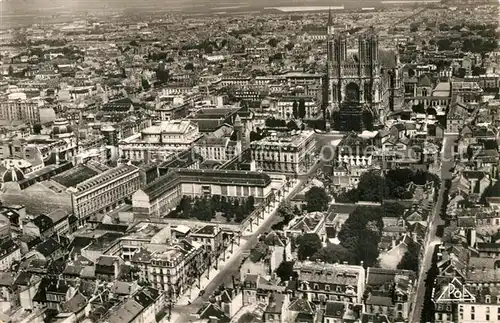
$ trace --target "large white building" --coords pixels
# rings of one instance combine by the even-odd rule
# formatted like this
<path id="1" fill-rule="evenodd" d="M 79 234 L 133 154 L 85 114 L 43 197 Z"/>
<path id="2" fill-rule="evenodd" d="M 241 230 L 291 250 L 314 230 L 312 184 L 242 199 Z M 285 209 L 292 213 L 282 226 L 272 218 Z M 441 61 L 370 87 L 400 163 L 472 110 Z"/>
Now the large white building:
<path id="1" fill-rule="evenodd" d="M 149 127 L 143 130 L 139 133 L 122 140 L 119 144 L 119 150 L 120 156 L 126 159 L 134 161 L 143 161 L 152 158 L 165 158 L 173 154 L 187 150 L 201 137 L 197 123 L 186 120 L 172 120 L 161 122 L 160 124 Z"/>
<path id="2" fill-rule="evenodd" d="M 13 121 L 23 121 L 27 123 L 40 123 L 40 113 L 41 101 L 32 100 L 28 99 L 11 99 L 4 101 L 0 101 L 0 120 Z"/>
<path id="3" fill-rule="evenodd" d="M 252 160 L 255 161 L 255 165 L 258 170 L 283 173 L 296 173 L 307 170 L 313 163 L 313 156 L 316 146 L 316 142 L 314 132 L 310 131 L 303 131 L 295 134 L 279 136 L 275 134 L 250 144 Z"/>
<path id="4" fill-rule="evenodd" d="M 241 153 L 241 141 L 233 141 L 228 137 L 219 138 L 215 137 L 206 137 L 196 143 L 195 150 L 204 160 L 225 161 L 229 160 Z"/>
<path id="5" fill-rule="evenodd" d="M 139 168 L 131 165 L 120 165 L 118 167 L 108 170 L 77 185 L 75 190 L 72 194 L 72 199 L 73 213 L 79 220 L 81 224 L 92 215 L 104 211 L 109 211 L 123 203 L 125 199 L 130 198 L 140 187 L 141 180 Z"/>

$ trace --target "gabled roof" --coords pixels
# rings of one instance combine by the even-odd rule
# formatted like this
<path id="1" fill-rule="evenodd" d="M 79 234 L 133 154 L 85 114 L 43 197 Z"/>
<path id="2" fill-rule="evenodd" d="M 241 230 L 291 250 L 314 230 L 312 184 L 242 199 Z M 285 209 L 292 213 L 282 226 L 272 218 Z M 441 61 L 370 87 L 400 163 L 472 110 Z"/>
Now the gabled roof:
<path id="1" fill-rule="evenodd" d="M 36 247 L 36 250 L 46 257 L 49 257 L 54 253 L 62 248 L 61 244 L 58 243 L 55 239 L 51 238 L 43 242 Z"/>
<path id="2" fill-rule="evenodd" d="M 228 323 L 231 321 L 229 317 L 216 305 L 212 303 L 210 303 L 200 309 L 198 313 L 200 319 L 209 319 L 212 317 L 217 318 L 217 321 L 221 323 Z"/>
<path id="3" fill-rule="evenodd" d="M 289 305 L 288 310 L 296 312 L 303 313 L 314 314 L 316 310 L 316 306 L 311 302 L 306 299 L 302 298 L 299 298 L 293 302 Z"/>

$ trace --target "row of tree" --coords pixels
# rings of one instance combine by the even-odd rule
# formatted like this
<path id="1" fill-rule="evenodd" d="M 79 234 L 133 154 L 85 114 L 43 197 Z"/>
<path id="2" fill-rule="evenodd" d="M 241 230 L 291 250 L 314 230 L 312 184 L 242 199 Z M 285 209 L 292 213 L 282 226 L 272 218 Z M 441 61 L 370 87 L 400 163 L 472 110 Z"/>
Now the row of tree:
<path id="1" fill-rule="evenodd" d="M 224 196 L 217 195 L 213 195 L 210 197 L 197 197 L 193 198 L 189 196 L 183 196 L 180 201 L 176 209 L 169 214 L 169 217 L 182 218 L 186 219 L 195 218 L 204 221 L 211 221 L 218 213 L 223 214 L 228 222 L 234 221 L 239 223 L 245 219 L 249 214 L 255 210 L 255 201 L 253 195 L 245 199 L 230 199 Z"/>

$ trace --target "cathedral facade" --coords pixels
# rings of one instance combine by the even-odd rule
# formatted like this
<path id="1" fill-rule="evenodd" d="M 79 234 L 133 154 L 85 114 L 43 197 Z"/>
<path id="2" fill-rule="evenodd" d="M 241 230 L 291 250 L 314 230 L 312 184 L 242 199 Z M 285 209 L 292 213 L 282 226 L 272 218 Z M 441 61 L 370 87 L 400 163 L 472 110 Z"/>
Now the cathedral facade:
<path id="1" fill-rule="evenodd" d="M 334 129 L 342 131 L 356 131 L 371 130 L 378 125 L 383 124 L 386 116 L 389 112 L 397 109 L 402 100 L 401 87 L 398 58 L 395 52 L 380 50 L 378 37 L 372 29 L 353 39 L 346 32 L 336 32 L 333 27 L 332 19 L 330 14 L 328 25 L 327 62 L 328 109 L 332 118 Z"/>

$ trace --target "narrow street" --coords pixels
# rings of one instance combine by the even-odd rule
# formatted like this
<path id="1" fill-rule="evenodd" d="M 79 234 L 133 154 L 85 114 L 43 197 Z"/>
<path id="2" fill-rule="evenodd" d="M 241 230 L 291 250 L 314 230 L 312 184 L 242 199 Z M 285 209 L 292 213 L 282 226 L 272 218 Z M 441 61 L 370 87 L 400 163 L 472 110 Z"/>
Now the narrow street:
<path id="1" fill-rule="evenodd" d="M 432 259 L 435 246 L 441 243 L 440 238 L 436 236 L 438 226 L 444 224 L 444 222 L 440 216 L 443 200 L 445 188 L 444 185 L 444 181 L 452 178 L 452 172 L 449 170 L 454 166 L 453 157 L 453 148 L 455 136 L 451 136 L 445 135 L 443 146 L 441 166 L 441 184 L 436 204 L 435 205 L 431 217 L 430 225 L 428 229 L 428 239 L 425 248 L 423 260 L 420 266 L 417 289 L 415 295 L 412 311 L 409 322 L 415 323 L 421 321 L 421 314 L 423 307 L 425 292 L 425 278 L 432 264 Z"/>
<path id="2" fill-rule="evenodd" d="M 200 308 L 206 303 L 219 286 L 225 284 L 230 285 L 233 276 L 238 277 L 240 276 L 240 255 L 253 249 L 257 244 L 259 236 L 269 230 L 271 226 L 279 221 L 276 208 L 251 236 L 246 236 L 247 242 L 239 249 L 238 254 L 233 255 L 232 257 L 216 275 L 204 289 L 205 293 L 196 299 L 192 304 L 183 306 L 177 306 L 172 309 L 172 322 L 183 323 L 192 321 L 191 315 L 197 313 Z M 319 162 L 312 167 L 307 174 L 299 175 L 298 178 L 299 182 L 286 197 L 285 201 L 291 200 L 295 195 L 301 191 L 311 175 L 312 177 L 323 163 Z"/>

